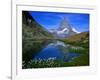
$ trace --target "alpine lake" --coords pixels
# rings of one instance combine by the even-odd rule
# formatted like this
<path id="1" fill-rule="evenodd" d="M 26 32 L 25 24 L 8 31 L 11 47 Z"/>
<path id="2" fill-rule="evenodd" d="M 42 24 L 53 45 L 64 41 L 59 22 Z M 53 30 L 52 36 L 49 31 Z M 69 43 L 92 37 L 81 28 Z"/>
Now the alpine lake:
<path id="1" fill-rule="evenodd" d="M 66 43 L 64 41 L 60 40 L 53 39 L 55 40 L 49 39 L 51 40 L 47 39 L 46 40 L 42 39 L 44 40 L 32 40 L 28 41 L 30 40 L 23 41 L 23 52 L 22 56 L 23 56 L 22 60 L 23 58 L 22 63 L 22 67 L 23 69 L 30 68 L 43 68 L 58 67 L 67 67 L 71 66 L 69 67 L 74 66 L 85 66 L 89 65 L 89 53 L 88 49 L 85 48 L 81 46 L 71 45 L 73 44 Z"/>

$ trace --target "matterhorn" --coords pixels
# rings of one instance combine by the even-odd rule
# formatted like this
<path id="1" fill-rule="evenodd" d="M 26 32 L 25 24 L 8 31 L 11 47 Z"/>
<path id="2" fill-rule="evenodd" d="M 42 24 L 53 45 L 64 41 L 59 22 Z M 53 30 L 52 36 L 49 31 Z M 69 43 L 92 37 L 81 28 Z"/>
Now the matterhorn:
<path id="1" fill-rule="evenodd" d="M 49 31 L 54 34 L 58 37 L 62 38 L 66 38 L 76 34 L 79 33 L 73 26 L 72 28 L 72 26 L 69 22 L 67 18 L 64 16 L 59 25 L 58 29 Z"/>

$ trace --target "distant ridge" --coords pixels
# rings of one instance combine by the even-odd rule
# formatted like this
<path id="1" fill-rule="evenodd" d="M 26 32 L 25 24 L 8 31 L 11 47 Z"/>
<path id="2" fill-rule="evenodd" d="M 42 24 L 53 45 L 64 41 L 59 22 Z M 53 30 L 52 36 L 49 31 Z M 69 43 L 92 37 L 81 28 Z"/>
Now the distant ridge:
<path id="1" fill-rule="evenodd" d="M 89 39 L 89 32 L 82 32 L 82 33 L 74 35 L 68 38 L 66 38 L 66 40 L 74 42 L 76 42 L 84 40 L 84 41 Z"/>

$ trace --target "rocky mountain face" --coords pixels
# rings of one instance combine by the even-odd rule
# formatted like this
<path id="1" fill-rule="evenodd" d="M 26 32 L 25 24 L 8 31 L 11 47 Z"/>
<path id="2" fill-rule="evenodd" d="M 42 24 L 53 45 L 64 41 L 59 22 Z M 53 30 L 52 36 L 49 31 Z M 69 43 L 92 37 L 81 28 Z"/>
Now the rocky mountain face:
<path id="1" fill-rule="evenodd" d="M 67 20 L 65 16 L 63 20 L 62 20 L 58 29 L 54 30 L 51 29 L 50 32 L 54 34 L 58 37 L 64 38 L 69 37 L 78 33 L 79 32 L 75 31 L 74 27 L 73 29 L 72 27 Z"/>
<path id="2" fill-rule="evenodd" d="M 26 39 L 39 39 L 37 38 L 41 39 L 39 38 L 45 38 L 52 37 L 52 34 L 49 32 L 44 28 L 37 22 L 36 22 L 34 18 L 33 20 L 33 18 L 29 13 L 28 11 L 23 11 L 22 14 L 22 27 L 23 31 L 22 29 L 23 32 L 22 33 L 24 41 Z"/>

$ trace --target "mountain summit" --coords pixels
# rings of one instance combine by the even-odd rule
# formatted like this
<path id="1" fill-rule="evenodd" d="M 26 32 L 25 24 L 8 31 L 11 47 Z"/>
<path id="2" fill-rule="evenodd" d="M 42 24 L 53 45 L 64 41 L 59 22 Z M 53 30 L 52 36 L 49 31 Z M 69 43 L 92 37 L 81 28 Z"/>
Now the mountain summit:
<path id="1" fill-rule="evenodd" d="M 58 29 L 58 30 L 62 30 L 66 28 L 69 28 L 67 29 L 72 30 L 71 26 L 68 21 L 66 17 L 64 16 L 63 20 L 62 20 Z"/>
<path id="2" fill-rule="evenodd" d="M 78 33 L 79 33 L 76 29 L 72 27 L 70 23 L 68 21 L 66 17 L 64 16 L 63 20 L 61 21 L 59 26 L 57 30 L 52 30 L 54 31 L 50 30 L 51 33 L 55 34 L 56 32 L 56 36 L 59 37 L 64 38 L 69 37 Z"/>

